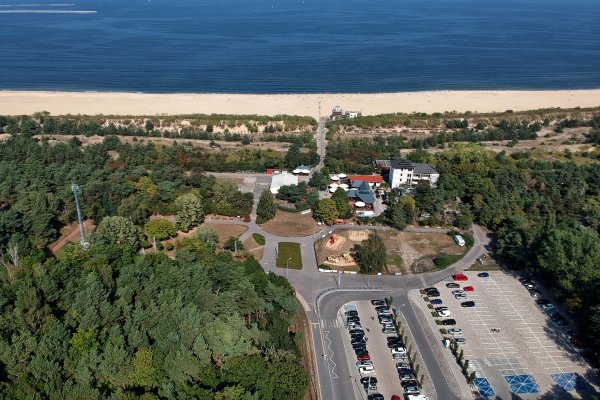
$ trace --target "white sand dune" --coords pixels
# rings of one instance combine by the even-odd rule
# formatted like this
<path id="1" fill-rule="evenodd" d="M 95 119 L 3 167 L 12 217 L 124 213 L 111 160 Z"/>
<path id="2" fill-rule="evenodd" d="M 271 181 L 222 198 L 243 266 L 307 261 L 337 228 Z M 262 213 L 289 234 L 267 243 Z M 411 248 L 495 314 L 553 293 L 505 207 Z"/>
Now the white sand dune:
<path id="1" fill-rule="evenodd" d="M 366 94 L 279 94 L 273 95 L 251 94 L 160 94 L 138 93 L 100 92 L 5 91 L 0 91 L 0 115 L 30 114 L 41 111 L 47 111 L 54 115 L 70 114 L 143 115 L 206 113 L 275 115 L 282 114 L 318 116 L 320 102 L 322 115 L 327 115 L 336 104 L 347 110 L 360 111 L 365 115 L 399 112 L 424 112 L 428 113 L 449 111 L 498 112 L 510 109 L 515 111 L 555 107 L 567 108 L 600 106 L 600 89 L 586 90 L 516 91 L 438 91 Z"/>

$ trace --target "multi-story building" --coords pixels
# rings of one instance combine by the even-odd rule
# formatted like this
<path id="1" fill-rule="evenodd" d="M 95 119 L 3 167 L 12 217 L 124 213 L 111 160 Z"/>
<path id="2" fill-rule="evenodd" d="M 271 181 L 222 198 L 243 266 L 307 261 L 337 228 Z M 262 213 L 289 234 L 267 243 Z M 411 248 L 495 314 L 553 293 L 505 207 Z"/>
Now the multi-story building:
<path id="1" fill-rule="evenodd" d="M 422 181 L 428 181 L 433 187 L 439 179 L 439 174 L 434 167 L 428 164 L 416 163 L 403 159 L 390 160 L 389 184 L 391 188 L 397 188 L 403 185 L 411 185 L 416 184 Z"/>

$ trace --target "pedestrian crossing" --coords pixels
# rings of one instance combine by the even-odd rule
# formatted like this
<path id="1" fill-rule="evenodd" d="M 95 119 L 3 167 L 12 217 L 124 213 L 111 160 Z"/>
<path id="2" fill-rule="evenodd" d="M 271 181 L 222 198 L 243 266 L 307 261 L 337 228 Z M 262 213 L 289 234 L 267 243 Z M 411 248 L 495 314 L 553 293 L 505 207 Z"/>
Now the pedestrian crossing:
<path id="1" fill-rule="evenodd" d="M 329 329 L 338 328 L 340 323 L 339 323 L 337 319 L 333 319 L 331 320 L 320 320 L 320 323 L 313 323 L 311 324 L 313 328 L 314 329 L 318 329 L 320 324 L 321 329 Z"/>

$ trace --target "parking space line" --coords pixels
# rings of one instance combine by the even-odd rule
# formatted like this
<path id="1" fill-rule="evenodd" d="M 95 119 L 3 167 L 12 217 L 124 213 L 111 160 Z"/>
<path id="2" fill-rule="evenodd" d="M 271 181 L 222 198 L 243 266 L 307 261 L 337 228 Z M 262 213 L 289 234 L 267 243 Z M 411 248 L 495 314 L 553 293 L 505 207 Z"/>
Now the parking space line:
<path id="1" fill-rule="evenodd" d="M 507 301 L 510 308 L 514 313 L 518 315 L 522 322 L 529 331 L 530 334 L 532 334 L 539 345 L 546 353 L 547 357 L 548 357 L 553 361 L 551 361 L 556 367 L 559 372 L 564 372 L 559 366 L 554 359 L 548 350 L 544 345 L 540 339 L 529 325 L 535 325 L 539 326 L 539 323 L 528 323 L 526 319 L 521 315 L 521 310 L 519 309 L 509 301 L 506 295 L 503 295 L 504 299 Z M 497 290 L 501 293 L 502 292 L 496 282 L 493 279 L 492 282 Z M 520 309 L 523 306 L 519 306 Z"/>

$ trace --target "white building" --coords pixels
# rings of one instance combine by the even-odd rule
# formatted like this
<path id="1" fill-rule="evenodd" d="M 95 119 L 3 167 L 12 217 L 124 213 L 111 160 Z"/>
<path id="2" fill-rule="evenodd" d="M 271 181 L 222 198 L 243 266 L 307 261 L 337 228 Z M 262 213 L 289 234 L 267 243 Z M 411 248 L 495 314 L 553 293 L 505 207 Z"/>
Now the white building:
<path id="1" fill-rule="evenodd" d="M 421 181 L 428 181 L 433 187 L 439 178 L 439 174 L 434 167 L 428 164 L 412 163 L 411 161 L 402 159 L 397 159 L 390 162 L 390 167 L 389 180 L 391 188 L 397 188 L 402 185 L 411 185 L 419 183 Z"/>
<path id="2" fill-rule="evenodd" d="M 292 185 L 298 185 L 298 176 L 285 172 L 278 174 L 274 174 L 272 177 L 270 188 L 271 193 L 277 194 L 279 189 L 283 186 Z"/>

